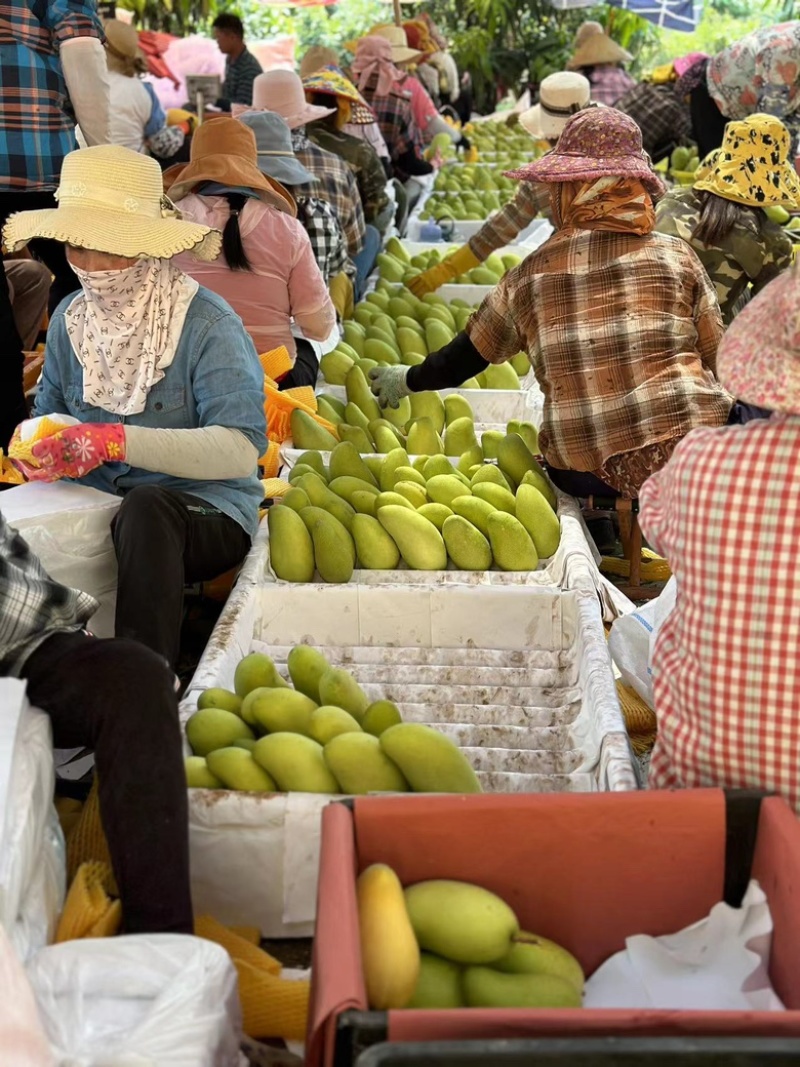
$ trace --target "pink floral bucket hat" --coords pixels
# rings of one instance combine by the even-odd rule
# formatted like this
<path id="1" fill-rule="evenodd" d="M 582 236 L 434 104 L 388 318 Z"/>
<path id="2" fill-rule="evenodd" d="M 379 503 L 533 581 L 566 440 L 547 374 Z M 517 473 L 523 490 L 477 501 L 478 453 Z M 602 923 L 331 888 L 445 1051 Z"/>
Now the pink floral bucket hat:
<path id="1" fill-rule="evenodd" d="M 594 180 L 605 177 L 629 177 L 639 179 L 650 193 L 657 198 L 664 195 L 665 187 L 652 168 L 648 157 L 643 149 L 640 129 L 633 119 L 613 108 L 593 106 L 580 111 L 568 120 L 555 149 L 536 161 L 517 170 L 507 172 L 506 176 L 525 181 L 551 183 Z"/>
<path id="2" fill-rule="evenodd" d="M 735 318 L 723 337 L 718 351 L 717 368 L 719 380 L 732 395 L 743 401 L 769 410 L 800 415 L 800 278 L 796 267 L 782 273 L 751 300 Z"/>

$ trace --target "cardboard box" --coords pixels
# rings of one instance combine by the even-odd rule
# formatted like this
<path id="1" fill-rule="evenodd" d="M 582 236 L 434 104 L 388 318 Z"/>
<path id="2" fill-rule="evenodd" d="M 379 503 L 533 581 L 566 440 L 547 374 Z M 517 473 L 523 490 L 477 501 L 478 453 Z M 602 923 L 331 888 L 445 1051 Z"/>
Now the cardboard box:
<path id="1" fill-rule="evenodd" d="M 800 824 L 783 799 L 735 795 L 712 789 L 624 794 L 370 798 L 332 805 L 324 811 L 307 1065 L 353 1064 L 358 1040 L 366 1043 L 504 1038 L 638 1036 L 800 1037 Z M 368 1014 L 361 965 L 355 885 L 358 874 L 375 861 L 390 864 L 405 886 L 435 877 L 475 882 L 500 895 L 516 911 L 522 927 L 558 941 L 577 956 L 588 975 L 623 946 L 627 936 L 669 934 L 705 917 L 720 899 L 737 905 L 752 874 L 767 894 L 774 924 L 770 979 L 788 1010 L 784 1013 L 671 1011 L 521 1010 L 394 1011 Z"/>

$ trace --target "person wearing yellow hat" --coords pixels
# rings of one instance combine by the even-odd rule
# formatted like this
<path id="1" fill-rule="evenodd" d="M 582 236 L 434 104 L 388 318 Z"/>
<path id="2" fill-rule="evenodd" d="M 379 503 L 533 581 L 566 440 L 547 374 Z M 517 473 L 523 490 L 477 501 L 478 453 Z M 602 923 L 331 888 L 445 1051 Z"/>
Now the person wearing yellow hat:
<path id="1" fill-rule="evenodd" d="M 208 580 L 241 563 L 256 531 L 262 494 L 256 464 L 266 448 L 262 371 L 253 344 L 238 316 L 219 296 L 202 287 L 174 264 L 174 256 L 191 249 L 198 259 L 212 261 L 221 253 L 222 235 L 205 224 L 182 219 L 163 191 L 162 172 L 155 160 L 120 146 L 98 146 L 69 153 L 62 168 L 57 209 L 15 213 L 4 226 L 4 245 L 13 252 L 37 237 L 62 242 L 80 289 L 61 302 L 50 320 L 44 369 L 35 400 L 35 416 L 69 415 L 75 423 L 33 442 L 23 468 L 29 480 L 50 481 L 66 478 L 121 499 L 112 531 L 118 569 L 115 634 L 141 642 L 174 667 L 178 655 L 185 583 Z M 293 203 L 254 169 L 264 196 L 293 215 Z"/>
<path id="2" fill-rule="evenodd" d="M 441 262 L 411 280 L 408 287 L 420 298 L 477 266 L 498 249 L 510 243 L 539 215 L 551 216 L 550 193 L 548 186 L 532 182 L 520 182 L 514 198 L 483 225 L 468 243 Z M 539 102 L 520 116 L 519 123 L 531 136 L 534 142 L 543 142 L 553 149 L 570 116 L 591 104 L 589 82 L 583 75 L 572 72 L 557 72 L 545 78 L 540 85 Z"/>
<path id="3" fill-rule="evenodd" d="M 586 20 L 576 31 L 574 52 L 567 65 L 568 69 L 582 73 L 590 81 L 592 97 L 596 102 L 612 107 L 626 93 L 635 86 L 636 82 L 624 69 L 623 64 L 632 60 L 632 55 L 610 38 L 600 23 Z"/>
<path id="4" fill-rule="evenodd" d="M 116 19 L 109 19 L 104 24 L 106 38 L 105 43 L 110 95 L 110 143 L 124 146 L 138 152 L 147 152 L 165 160 L 179 152 L 191 127 L 189 123 L 170 125 L 162 107 L 151 85 L 140 78 L 147 70 L 146 60 L 139 46 L 137 30 L 131 25 Z"/>
<path id="5" fill-rule="evenodd" d="M 337 66 L 327 66 L 303 78 L 303 86 L 309 103 L 324 106 L 337 105 L 334 113 L 306 125 L 306 135 L 321 148 L 342 158 L 351 169 L 357 181 L 366 223 L 374 225 L 382 233 L 391 219 L 391 208 L 386 191 L 386 175 L 378 156 L 367 142 L 343 131 L 346 124 L 364 125 L 374 123 L 376 117 L 357 89 Z"/>
<path id="6" fill-rule="evenodd" d="M 728 123 L 722 146 L 696 176 L 693 188 L 675 188 L 658 204 L 656 230 L 686 241 L 699 257 L 715 287 L 725 323 L 730 323 L 745 294 L 758 292 L 792 262 L 792 242 L 782 227 L 769 219 L 764 211 L 772 206 L 800 210 L 800 181 L 790 161 L 790 134 L 780 120 L 768 115 L 752 115 L 746 120 Z"/>

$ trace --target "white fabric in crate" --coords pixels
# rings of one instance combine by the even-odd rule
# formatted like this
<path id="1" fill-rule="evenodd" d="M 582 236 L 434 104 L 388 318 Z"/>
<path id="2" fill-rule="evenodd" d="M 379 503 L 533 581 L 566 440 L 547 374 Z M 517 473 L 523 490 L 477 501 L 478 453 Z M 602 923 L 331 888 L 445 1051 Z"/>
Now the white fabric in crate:
<path id="1" fill-rule="evenodd" d="M 189 936 L 161 934 L 128 936 L 68 942 L 43 949 L 28 966 L 28 973 L 46 1032 L 58 1057 L 74 1067 L 237 1067 L 241 1022 L 236 973 L 226 951 L 211 942 Z"/>
<path id="2" fill-rule="evenodd" d="M 30 707 L 25 696 L 25 683 L 15 679 L 0 679 L 0 924 L 6 929 L 17 953 L 24 960 L 46 944 L 53 931 L 63 902 L 65 882 L 65 848 L 53 806 L 54 772 L 52 745 L 49 719 L 41 712 Z"/>
<path id="3" fill-rule="evenodd" d="M 120 497 L 66 481 L 51 483 L 30 483 L 5 490 L 0 501 L 0 509 L 6 521 L 20 533 L 53 579 L 91 594 L 100 602 L 100 608 L 90 621 L 91 630 L 101 637 L 113 637 L 117 578 L 117 563 L 111 536 L 110 524 L 121 502 Z"/>
<path id="4" fill-rule="evenodd" d="M 33 992 L 24 970 L 2 926 L 0 926 L 0 989 L 4 995 L 0 999 L 0 1054 L 3 1062 L 16 1067 L 56 1067 L 56 1061 L 41 1025 Z"/>

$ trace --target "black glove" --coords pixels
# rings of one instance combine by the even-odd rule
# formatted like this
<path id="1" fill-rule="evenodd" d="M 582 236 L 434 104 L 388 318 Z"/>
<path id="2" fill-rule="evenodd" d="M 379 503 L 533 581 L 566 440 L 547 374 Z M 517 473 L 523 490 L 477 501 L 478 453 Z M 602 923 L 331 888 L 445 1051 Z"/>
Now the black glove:
<path id="1" fill-rule="evenodd" d="M 469 151 L 471 147 L 471 143 L 467 137 L 462 133 L 460 140 L 457 143 L 457 148 L 459 148 L 465 152 Z"/>

